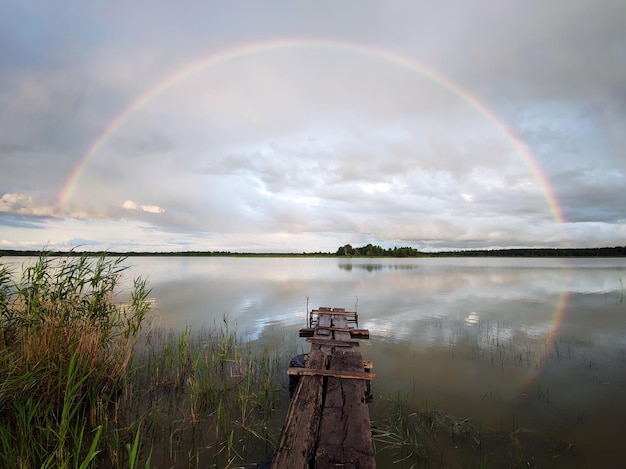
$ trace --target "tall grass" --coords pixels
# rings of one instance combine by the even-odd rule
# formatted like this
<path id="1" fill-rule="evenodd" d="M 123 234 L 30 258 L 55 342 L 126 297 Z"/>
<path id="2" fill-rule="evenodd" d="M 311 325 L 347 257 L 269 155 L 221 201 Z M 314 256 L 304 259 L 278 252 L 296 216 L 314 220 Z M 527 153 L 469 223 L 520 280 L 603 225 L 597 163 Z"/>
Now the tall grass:
<path id="1" fill-rule="evenodd" d="M 189 328 L 180 333 L 142 327 L 150 310 L 149 290 L 143 278 L 135 279 L 127 302 L 119 304 L 116 291 L 126 267 L 120 258 L 70 256 L 57 258 L 42 254 L 31 266 L 24 266 L 19 277 L 9 267 L 0 265 L 0 467 L 32 468 L 147 467 L 224 467 L 259 462 L 272 454 L 288 404 L 287 364 L 294 350 L 271 351 L 243 340 L 226 317 L 212 327 L 192 332 Z"/>
<path id="2" fill-rule="evenodd" d="M 43 253 L 32 266 L 26 266 L 18 280 L 14 280 L 14 274 L 8 266 L 0 265 L 0 466 L 21 468 L 40 467 L 83 468 L 95 458 L 102 428 L 89 421 L 88 416 L 95 413 L 103 414 L 107 406 L 121 390 L 138 332 L 150 308 L 146 282 L 136 278 L 130 300 L 126 305 L 115 304 L 114 291 L 125 269 L 120 258 L 73 256 L 54 258 Z"/>

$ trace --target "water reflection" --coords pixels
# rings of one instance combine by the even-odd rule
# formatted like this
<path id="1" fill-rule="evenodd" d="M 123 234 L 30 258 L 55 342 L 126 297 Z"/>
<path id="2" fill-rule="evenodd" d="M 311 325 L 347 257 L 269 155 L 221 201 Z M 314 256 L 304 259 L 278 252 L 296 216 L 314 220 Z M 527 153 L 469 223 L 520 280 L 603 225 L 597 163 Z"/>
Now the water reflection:
<path id="1" fill-rule="evenodd" d="M 551 434 L 572 445 L 590 467 L 618 467 L 621 462 L 620 439 L 626 419 L 626 356 L 626 329 L 623 279 L 626 273 L 626 259 L 391 259 L 253 258 L 130 258 L 126 294 L 135 275 L 145 275 L 158 301 L 155 324 L 174 329 L 210 327 L 226 318 L 246 338 L 277 347 L 296 344 L 302 352 L 309 349 L 303 339 L 297 339 L 297 328 L 305 326 L 307 307 L 330 306 L 359 309 L 359 327 L 370 329 L 371 340 L 362 344 L 363 357 L 373 360 L 378 379 L 373 386 L 373 392 L 406 396 L 416 407 L 426 403 L 449 414 L 470 419 L 486 428 L 526 428 L 538 434 Z"/>
<path id="2" fill-rule="evenodd" d="M 392 270 L 410 270 L 417 269 L 420 267 L 418 265 L 411 263 L 406 264 L 404 263 L 398 263 L 388 264 L 369 262 L 362 263 L 360 262 L 354 263 L 351 261 L 347 262 L 339 263 L 338 267 L 349 272 L 355 269 L 360 269 L 365 270 L 369 272 L 385 270 L 385 269 Z"/>
<path id="3" fill-rule="evenodd" d="M 415 407 L 427 404 L 448 414 L 470 419 L 484 428 L 526 428 L 538 435 L 555 435 L 575 447 L 580 457 L 609 468 L 622 459 L 614 435 L 621 430 L 616 422 L 626 422 L 626 411 L 611 404 L 626 399 L 626 328 L 622 282 L 626 269 L 624 259 L 352 259 L 154 259 L 147 262 L 138 258 L 137 272 L 148 273 L 156 295 L 161 299 L 160 317 L 163 325 L 203 324 L 227 314 L 252 339 L 263 341 L 296 337 L 298 327 L 304 326 L 308 296 L 311 308 L 324 305 L 358 309 L 361 327 L 371 330 L 371 341 L 362 344 L 362 354 L 373 361 L 379 379 L 373 384 L 375 393 L 406 396 Z M 300 347 L 301 351 L 309 350 L 301 338 Z"/>
<path id="4" fill-rule="evenodd" d="M 224 314 L 257 337 L 266 324 L 294 327 L 304 325 L 308 296 L 311 308 L 326 305 L 358 309 L 360 316 L 378 337 L 401 342 L 409 339 L 419 346 L 420 320 L 434 317 L 465 321 L 469 326 L 480 322 L 505 323 L 520 335 L 538 337 L 551 331 L 559 308 L 563 309 L 562 331 L 590 334 L 606 340 L 606 335 L 614 336 L 614 329 L 608 324 L 598 330 L 604 319 L 584 312 L 623 305 L 623 286 L 621 282 L 626 268 L 626 261 L 619 259 L 364 259 L 215 258 L 129 258 L 132 267 L 126 276 L 145 275 L 159 301 L 159 320 L 162 325 L 179 329 L 187 325 L 198 326 L 220 320 Z"/>

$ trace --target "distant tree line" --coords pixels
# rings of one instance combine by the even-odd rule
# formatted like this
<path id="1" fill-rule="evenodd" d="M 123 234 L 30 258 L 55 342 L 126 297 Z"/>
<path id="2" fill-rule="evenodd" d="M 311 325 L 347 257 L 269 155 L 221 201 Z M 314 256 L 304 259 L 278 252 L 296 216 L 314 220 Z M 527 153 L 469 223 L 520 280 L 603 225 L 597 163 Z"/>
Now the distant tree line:
<path id="1" fill-rule="evenodd" d="M 104 256 L 109 257 L 334 257 L 334 254 L 329 252 L 273 253 L 240 252 L 224 251 L 173 251 L 165 252 L 161 251 L 157 252 L 153 251 L 126 251 L 122 252 L 108 251 L 80 251 L 72 250 L 68 251 L 24 250 L 0 249 L 0 257 L 7 256 L 13 257 L 24 256 L 37 257 L 43 253 L 52 256 L 74 256 L 79 257 L 84 255 L 98 257 Z"/>
<path id="2" fill-rule="evenodd" d="M 79 256 L 83 255 L 92 256 L 114 256 L 118 257 L 155 256 L 188 257 L 396 257 L 400 258 L 409 257 L 626 257 L 626 246 L 590 248 L 525 248 L 503 249 L 465 250 L 429 252 L 420 251 L 412 247 L 396 247 L 385 249 L 378 245 L 367 244 L 366 246 L 357 247 L 348 244 L 338 247 L 337 252 L 265 253 L 247 253 L 224 251 L 194 251 L 172 252 L 118 252 L 96 251 L 42 251 L 53 256 Z M 0 251 L 0 256 L 38 256 L 43 252 L 36 250 L 14 250 L 6 249 Z"/>
<path id="3" fill-rule="evenodd" d="M 584 248 L 526 248 L 504 249 L 468 250 L 433 252 L 426 254 L 433 257 L 626 257 L 626 246 L 616 247 Z"/>
<path id="4" fill-rule="evenodd" d="M 365 257 L 418 257 L 423 255 L 417 249 L 410 247 L 397 247 L 385 249 L 377 245 L 367 244 L 366 246 L 354 248 L 349 244 L 339 247 L 335 254 L 338 256 Z"/>

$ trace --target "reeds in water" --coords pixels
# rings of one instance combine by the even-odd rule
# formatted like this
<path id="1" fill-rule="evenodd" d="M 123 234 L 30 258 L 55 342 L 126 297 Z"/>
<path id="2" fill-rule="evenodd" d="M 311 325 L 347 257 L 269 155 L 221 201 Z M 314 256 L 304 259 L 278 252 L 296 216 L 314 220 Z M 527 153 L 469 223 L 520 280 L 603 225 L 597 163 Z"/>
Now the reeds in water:
<path id="1" fill-rule="evenodd" d="M 147 422 L 142 436 L 154 446 L 153 462 L 160 461 L 168 466 L 187 465 L 194 467 L 227 467 L 258 463 L 271 456 L 278 438 L 288 401 L 287 363 L 293 352 L 273 350 L 247 342 L 240 337 L 224 315 L 222 322 L 196 332 L 188 328 L 179 333 L 154 330 L 144 335 L 136 350 L 135 359 L 138 366 L 134 369 L 133 387 L 125 394 L 121 404 L 123 414 L 138 412 L 131 420 Z"/>

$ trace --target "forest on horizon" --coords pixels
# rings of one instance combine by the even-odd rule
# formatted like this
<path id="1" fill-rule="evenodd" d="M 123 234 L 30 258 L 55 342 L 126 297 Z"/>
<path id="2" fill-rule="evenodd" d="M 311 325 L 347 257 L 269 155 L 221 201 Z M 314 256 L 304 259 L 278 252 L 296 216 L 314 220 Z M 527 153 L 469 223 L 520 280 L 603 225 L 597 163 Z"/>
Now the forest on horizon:
<path id="1" fill-rule="evenodd" d="M 385 249 L 378 245 L 369 244 L 358 247 L 348 244 L 339 247 L 335 252 L 268 253 L 220 251 L 183 251 L 161 252 L 140 252 L 134 251 L 124 252 L 102 251 L 75 251 L 18 250 L 6 249 L 0 250 L 0 257 L 7 256 L 39 256 L 43 254 L 54 256 L 120 256 L 124 257 L 147 256 L 161 256 L 182 257 L 186 256 L 209 257 L 381 257 L 404 258 L 429 257 L 626 257 L 626 246 L 587 248 L 524 248 L 461 250 L 431 251 L 421 251 L 410 246 L 396 247 Z"/>

